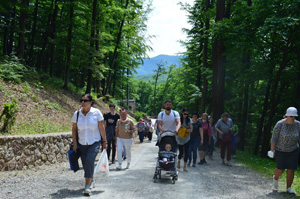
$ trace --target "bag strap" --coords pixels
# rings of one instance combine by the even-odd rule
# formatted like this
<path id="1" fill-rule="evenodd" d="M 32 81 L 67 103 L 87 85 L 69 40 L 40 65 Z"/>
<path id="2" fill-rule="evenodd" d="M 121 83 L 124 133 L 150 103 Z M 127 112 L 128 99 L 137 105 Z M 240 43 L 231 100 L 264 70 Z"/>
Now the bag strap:
<path id="1" fill-rule="evenodd" d="M 172 114 L 173 112 L 174 117 L 176 117 L 175 111 L 171 110 Z M 162 118 L 163 120 L 163 116 L 165 111 L 162 111 Z"/>
<path id="2" fill-rule="evenodd" d="M 77 126 L 79 114 L 79 109 L 77 112 L 76 128 L 76 138 L 78 144 L 78 124 Z"/>

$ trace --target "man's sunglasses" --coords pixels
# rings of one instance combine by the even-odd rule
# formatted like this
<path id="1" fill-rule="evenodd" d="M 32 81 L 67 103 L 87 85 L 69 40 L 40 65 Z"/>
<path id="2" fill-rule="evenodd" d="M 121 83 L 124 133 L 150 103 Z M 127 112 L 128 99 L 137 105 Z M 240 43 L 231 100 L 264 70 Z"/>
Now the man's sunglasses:
<path id="1" fill-rule="evenodd" d="M 90 100 L 85 99 L 81 99 L 80 102 L 89 102 Z"/>

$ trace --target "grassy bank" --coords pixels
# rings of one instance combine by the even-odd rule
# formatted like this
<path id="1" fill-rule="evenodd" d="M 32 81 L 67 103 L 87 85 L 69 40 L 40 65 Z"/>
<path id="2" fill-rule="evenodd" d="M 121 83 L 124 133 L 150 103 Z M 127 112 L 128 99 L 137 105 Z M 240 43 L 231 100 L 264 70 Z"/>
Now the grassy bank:
<path id="1" fill-rule="evenodd" d="M 236 161 L 237 161 L 243 164 L 244 166 L 249 168 L 265 177 L 271 178 L 274 174 L 274 171 L 276 167 L 276 164 L 274 159 L 266 158 L 261 158 L 252 154 L 247 152 L 237 151 L 237 156 Z M 299 168 L 297 171 L 296 169 L 294 181 L 292 187 L 297 193 L 298 196 L 300 194 L 300 173 Z M 279 182 L 280 189 L 285 190 L 286 188 L 286 172 L 280 177 Z M 299 196 L 295 197 L 296 198 L 300 198 Z"/>

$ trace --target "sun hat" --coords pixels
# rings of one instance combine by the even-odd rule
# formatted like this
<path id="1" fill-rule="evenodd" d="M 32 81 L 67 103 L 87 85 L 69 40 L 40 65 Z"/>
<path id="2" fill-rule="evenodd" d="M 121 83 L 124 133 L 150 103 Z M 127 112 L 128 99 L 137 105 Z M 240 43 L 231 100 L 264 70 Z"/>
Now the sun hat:
<path id="1" fill-rule="evenodd" d="M 297 117 L 298 116 L 297 111 L 298 110 L 294 107 L 289 107 L 286 111 L 285 117 L 286 116 L 293 116 Z"/>

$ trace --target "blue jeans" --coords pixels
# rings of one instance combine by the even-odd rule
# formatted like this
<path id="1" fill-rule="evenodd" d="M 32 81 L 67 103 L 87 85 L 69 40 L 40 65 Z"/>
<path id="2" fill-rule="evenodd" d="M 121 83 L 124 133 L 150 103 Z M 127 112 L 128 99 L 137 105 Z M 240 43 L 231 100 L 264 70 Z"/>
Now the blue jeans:
<path id="1" fill-rule="evenodd" d="M 233 146 L 232 151 L 232 155 L 236 155 L 236 140 L 234 134 L 235 133 L 230 134 L 232 135 L 232 142 Z"/>
<path id="2" fill-rule="evenodd" d="M 214 147 L 214 139 L 215 139 L 212 135 L 211 138 L 211 142 L 209 146 L 208 147 L 207 152 L 211 155 L 213 155 Z"/>
<path id="3" fill-rule="evenodd" d="M 140 132 L 138 132 L 138 133 L 140 141 L 141 142 L 143 142 L 144 138 L 144 135 L 145 131 L 144 130 Z"/>
<path id="4" fill-rule="evenodd" d="M 81 159 L 84 171 L 84 177 L 87 178 L 92 178 L 94 173 L 94 166 L 95 160 L 100 148 L 100 141 L 96 142 L 91 145 L 80 145 L 79 149 L 81 154 Z"/>
<path id="5" fill-rule="evenodd" d="M 188 154 L 188 162 L 191 162 L 192 156 L 192 152 L 193 154 L 193 164 L 196 164 L 197 154 L 197 148 L 199 144 L 200 140 L 198 136 L 197 138 L 193 139 L 190 140 L 190 142 Z"/>

